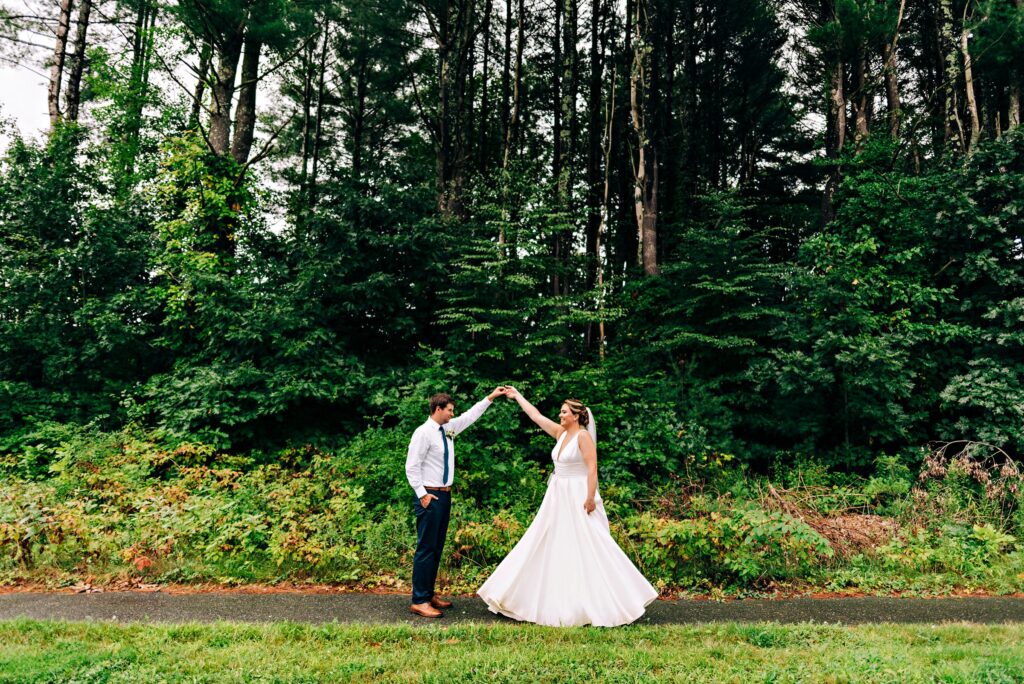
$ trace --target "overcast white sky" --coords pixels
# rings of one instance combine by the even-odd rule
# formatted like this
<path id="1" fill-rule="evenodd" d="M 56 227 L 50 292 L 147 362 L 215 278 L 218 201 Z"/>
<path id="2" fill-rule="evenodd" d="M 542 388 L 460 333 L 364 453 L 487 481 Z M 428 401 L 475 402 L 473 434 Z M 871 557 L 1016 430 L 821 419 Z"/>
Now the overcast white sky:
<path id="1" fill-rule="evenodd" d="M 13 121 L 22 135 L 30 137 L 36 136 L 45 130 L 49 124 L 46 99 L 46 82 L 44 78 L 26 68 L 15 67 L 0 63 L 0 117 Z M 7 137 L 0 133 L 0 143 L 7 145 Z"/>

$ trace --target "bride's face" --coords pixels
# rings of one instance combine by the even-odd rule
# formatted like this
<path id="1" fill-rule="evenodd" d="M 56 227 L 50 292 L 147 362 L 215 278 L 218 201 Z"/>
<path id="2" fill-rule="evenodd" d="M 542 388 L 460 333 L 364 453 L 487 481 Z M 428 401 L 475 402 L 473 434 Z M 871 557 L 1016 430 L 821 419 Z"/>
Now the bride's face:
<path id="1" fill-rule="evenodd" d="M 578 418 L 571 410 L 567 404 L 563 404 L 560 410 L 559 416 L 560 420 L 560 426 L 567 430 L 569 427 L 578 423 Z"/>

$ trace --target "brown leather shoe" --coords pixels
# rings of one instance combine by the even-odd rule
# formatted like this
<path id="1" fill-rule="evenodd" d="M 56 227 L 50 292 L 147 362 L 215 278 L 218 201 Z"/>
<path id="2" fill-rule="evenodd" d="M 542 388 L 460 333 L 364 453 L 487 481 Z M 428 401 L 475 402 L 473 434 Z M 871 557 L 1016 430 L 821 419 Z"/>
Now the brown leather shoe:
<path id="1" fill-rule="evenodd" d="M 447 609 L 452 608 L 453 604 L 452 602 L 440 598 L 435 596 L 430 599 L 430 605 L 437 609 Z"/>
<path id="2" fill-rule="evenodd" d="M 443 616 L 442 612 L 432 607 L 430 603 L 424 603 L 420 604 L 416 604 L 410 605 L 410 612 L 428 618 L 439 618 Z"/>

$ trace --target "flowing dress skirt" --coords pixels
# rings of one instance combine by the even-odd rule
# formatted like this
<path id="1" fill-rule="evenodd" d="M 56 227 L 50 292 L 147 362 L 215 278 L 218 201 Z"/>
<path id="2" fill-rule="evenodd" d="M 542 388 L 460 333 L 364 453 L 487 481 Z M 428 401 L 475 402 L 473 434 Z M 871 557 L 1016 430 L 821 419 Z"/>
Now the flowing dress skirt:
<path id="1" fill-rule="evenodd" d="M 612 538 L 603 505 L 598 496 L 596 509 L 588 515 L 583 507 L 587 492 L 586 474 L 559 475 L 556 463 L 556 472 L 551 476 L 542 504 L 525 534 L 477 592 L 491 610 L 517 620 L 552 626 L 592 625 L 599 626 L 616 626 L 631 623 L 643 614 L 646 606 L 657 598 L 657 592 L 633 564 Z"/>

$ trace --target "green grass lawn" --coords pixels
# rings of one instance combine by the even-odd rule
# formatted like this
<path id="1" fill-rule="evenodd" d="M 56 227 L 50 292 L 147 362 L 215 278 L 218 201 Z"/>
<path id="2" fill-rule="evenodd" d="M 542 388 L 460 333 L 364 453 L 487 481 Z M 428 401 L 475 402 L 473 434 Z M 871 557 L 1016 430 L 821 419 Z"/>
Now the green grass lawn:
<path id="1" fill-rule="evenodd" d="M 310 626 L 287 623 L 268 625 L 124 625 L 22 621 L 0 622 L 0 682 L 251 682 L 420 681 L 456 684 L 464 681 L 627 682 L 660 681 L 705 682 L 1024 682 L 1024 625 L 992 626 L 954 625 L 878 625 L 847 627 L 823 625 L 738 625 L 552 629 L 527 625 L 390 627 L 347 625 Z"/>

